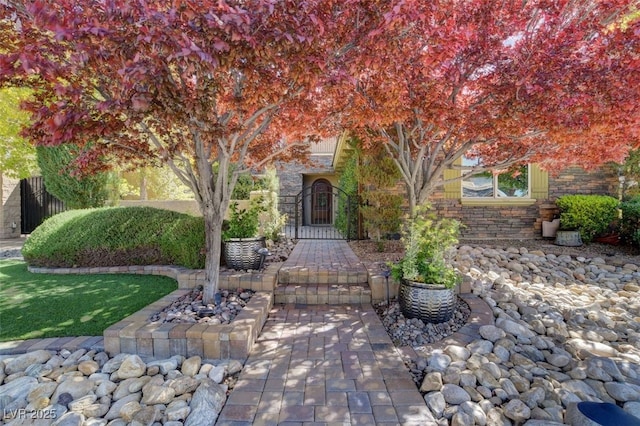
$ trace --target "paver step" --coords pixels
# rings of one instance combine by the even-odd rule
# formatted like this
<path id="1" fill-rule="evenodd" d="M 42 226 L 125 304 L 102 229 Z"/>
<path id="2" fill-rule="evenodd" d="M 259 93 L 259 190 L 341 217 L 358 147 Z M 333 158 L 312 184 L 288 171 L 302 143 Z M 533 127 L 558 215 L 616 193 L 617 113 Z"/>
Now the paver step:
<path id="1" fill-rule="evenodd" d="M 278 272 L 278 284 L 285 284 L 293 283 L 302 284 L 329 284 L 333 283 L 340 284 L 366 284 L 368 280 L 367 270 L 360 265 L 355 267 L 351 266 L 339 265 L 332 266 L 314 265 L 292 266 L 283 265 Z"/>
<path id="2" fill-rule="evenodd" d="M 279 284 L 274 291 L 274 302 L 277 304 L 307 304 L 311 305 L 332 304 L 370 304 L 372 299 L 371 296 L 371 290 L 367 283 L 345 283 L 341 284 L 333 283 L 289 283 L 285 284 Z"/>

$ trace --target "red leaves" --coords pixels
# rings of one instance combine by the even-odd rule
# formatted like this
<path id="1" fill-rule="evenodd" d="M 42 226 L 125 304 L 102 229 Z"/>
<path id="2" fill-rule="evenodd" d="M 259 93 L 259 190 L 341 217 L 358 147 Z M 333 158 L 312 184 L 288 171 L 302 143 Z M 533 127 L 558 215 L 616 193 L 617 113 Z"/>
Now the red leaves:
<path id="1" fill-rule="evenodd" d="M 235 145 L 223 145 L 239 153 L 245 143 L 252 145 L 242 159 L 255 165 L 276 151 L 284 133 L 300 138 L 318 129 L 318 123 L 326 120 L 328 107 L 318 86 L 333 52 L 332 39 L 317 38 L 331 26 L 336 1 L 298 3 L 300 10 L 290 1 L 283 2 L 256 0 L 246 2 L 207 0 L 203 2 L 181 2 L 173 10 L 158 2 L 100 1 L 91 0 L 79 7 L 75 0 L 58 0 L 55 5 L 47 1 L 35 1 L 30 8 L 33 15 L 23 15 L 24 32 L 5 37 L 13 42 L 0 55 L 0 68 L 12 70 L 0 76 L 0 84 L 20 81 L 33 87 L 38 100 L 28 106 L 33 114 L 33 125 L 28 131 L 30 138 L 41 145 L 74 142 L 81 146 L 88 141 L 96 141 L 95 150 L 125 159 L 154 152 L 148 144 L 159 143 L 158 152 L 178 152 L 192 157 L 195 138 L 212 148 L 222 141 L 238 140 Z M 0 28 L 0 42 L 5 40 L 4 30 Z"/>
<path id="2" fill-rule="evenodd" d="M 400 122 L 419 143 L 437 144 L 445 134 L 449 135 L 447 149 L 491 141 L 494 155 L 537 149 L 533 138 L 520 138 L 535 129 L 546 134 L 559 146 L 573 146 L 582 138 L 594 151 L 599 144 L 638 140 L 638 22 L 629 22 L 625 30 L 599 26 L 600 17 L 612 15 L 609 8 L 625 6 L 629 1 L 598 2 L 590 14 L 567 13 L 562 7 L 582 7 L 578 1 L 493 2 L 488 0 L 393 1 L 389 0 L 272 0 L 176 2 L 168 6 L 159 2 L 89 1 L 80 8 L 75 0 L 58 0 L 55 4 L 41 0 L 29 6 L 34 18 L 24 15 L 21 33 L 0 22 L 0 43 L 6 50 L 0 54 L 0 82 L 28 82 L 39 94 L 40 107 L 31 106 L 35 116 L 32 138 L 42 144 L 64 140 L 118 140 L 108 148 L 122 156 L 152 138 L 144 125 L 166 145 L 166 151 L 186 150 L 194 134 L 212 146 L 233 140 L 252 140 L 246 161 L 260 161 L 274 151 L 283 133 L 302 136 L 321 126 L 337 131 L 334 118 L 340 118 L 344 127 L 369 128 L 369 135 Z M 270 126 L 258 129 L 254 115 L 266 118 Z M 55 105 L 58 99 L 67 101 L 63 116 Z M 608 155 L 624 149 L 607 148 Z M 571 16 L 581 16 L 581 21 L 572 22 Z"/>
<path id="3" fill-rule="evenodd" d="M 437 144 L 444 129 L 451 133 L 450 139 L 461 149 L 488 141 L 500 141 L 488 154 L 508 156 L 534 152 L 547 153 L 550 145 L 524 136 L 533 131 L 546 134 L 559 149 L 553 150 L 557 164 L 578 161 L 582 153 L 591 161 L 603 162 L 615 157 L 631 143 L 636 143 L 640 107 L 638 103 L 640 74 L 637 37 L 600 24 L 615 14 L 614 9 L 625 10 L 628 1 L 588 3 L 572 1 L 511 3 L 476 0 L 472 1 L 398 2 L 373 1 L 358 14 L 368 26 L 360 29 L 366 36 L 356 49 L 351 49 L 343 67 L 358 81 L 355 96 L 348 110 L 349 125 L 367 126 L 374 133 L 395 123 L 418 125 L 428 137 L 412 142 Z M 575 152 L 561 149 L 577 140 L 594 148 Z M 610 147 L 595 159 L 591 153 L 605 142 Z"/>
<path id="4" fill-rule="evenodd" d="M 144 112 L 149 110 L 150 105 L 150 101 L 145 95 L 141 94 L 136 94 L 131 98 L 132 107 L 135 112 Z"/>

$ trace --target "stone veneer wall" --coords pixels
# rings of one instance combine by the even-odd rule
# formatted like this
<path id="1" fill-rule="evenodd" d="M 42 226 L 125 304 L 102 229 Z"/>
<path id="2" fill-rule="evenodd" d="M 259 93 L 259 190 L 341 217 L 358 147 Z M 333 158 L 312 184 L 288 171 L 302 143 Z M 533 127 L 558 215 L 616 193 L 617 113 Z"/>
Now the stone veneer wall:
<path id="1" fill-rule="evenodd" d="M 157 275 L 164 275 L 177 280 L 179 289 L 153 303 L 107 328 L 104 332 L 104 348 L 112 356 L 119 353 L 134 353 L 144 357 L 161 359 L 176 355 L 188 357 L 197 355 L 209 359 L 236 359 L 244 361 L 249 355 L 273 305 L 275 287 L 280 263 L 272 263 L 263 271 L 240 272 L 231 270 L 221 271 L 219 288 L 233 290 L 239 288 L 250 289 L 257 292 L 232 322 L 226 325 L 211 325 L 204 323 L 171 323 L 149 322 L 150 316 L 165 308 L 188 293 L 193 288 L 204 283 L 204 271 L 172 266 L 153 265 L 92 268 L 51 268 L 29 267 L 29 271 L 34 273 L 77 274 L 123 273 Z"/>
<path id="2" fill-rule="evenodd" d="M 613 170 L 603 169 L 591 172 L 587 172 L 580 168 L 574 167 L 562 172 L 556 176 L 549 175 L 549 197 L 545 200 L 539 199 L 531 206 L 510 206 L 506 205 L 494 206 L 489 205 L 481 206 L 464 206 L 459 199 L 444 199 L 441 193 L 434 196 L 432 203 L 441 216 L 459 219 L 465 226 L 461 231 L 461 237 L 469 239 L 528 239 L 541 237 L 541 221 L 551 219 L 546 216 L 548 209 L 553 210 L 557 198 L 564 195 L 575 194 L 596 194 L 616 196 L 618 185 L 618 178 Z"/>
<path id="3" fill-rule="evenodd" d="M 537 204 L 529 206 L 463 206 L 459 200 L 440 200 L 433 203 L 439 215 L 458 219 L 465 225 L 461 230 L 461 238 L 476 239 L 531 239 L 536 237 L 534 225 L 539 215 L 539 208 Z"/>
<path id="4" fill-rule="evenodd" d="M 150 323 L 148 317 L 187 294 L 187 290 L 178 290 L 111 326 L 104 331 L 104 349 L 112 356 L 119 353 L 132 353 L 156 359 L 163 359 L 176 355 L 188 357 L 197 356 L 208 359 L 236 359 L 244 362 L 248 357 L 273 305 L 273 294 L 269 292 L 256 292 L 249 302 L 232 322 L 226 325 L 210 325 L 206 323 Z"/>
<path id="5" fill-rule="evenodd" d="M 20 181 L 17 179 L 10 178 L 0 173 L 0 238 L 19 238 L 21 233 L 21 208 Z M 15 227 L 11 226 L 15 223 Z"/>
<path id="6" fill-rule="evenodd" d="M 616 171 L 608 167 L 594 171 L 588 172 L 578 167 L 572 167 L 555 176 L 550 173 L 549 180 L 549 199 L 554 201 L 559 197 L 563 195 L 574 194 L 592 194 L 609 195 L 617 198 L 619 186 L 619 181 Z"/>
<path id="7" fill-rule="evenodd" d="M 332 155 L 310 155 L 310 164 L 290 163 L 278 164 L 277 173 L 280 182 L 279 193 L 280 196 L 295 196 L 302 190 L 303 184 L 303 175 L 314 174 L 322 174 L 333 173 L 332 164 L 333 159 Z"/>

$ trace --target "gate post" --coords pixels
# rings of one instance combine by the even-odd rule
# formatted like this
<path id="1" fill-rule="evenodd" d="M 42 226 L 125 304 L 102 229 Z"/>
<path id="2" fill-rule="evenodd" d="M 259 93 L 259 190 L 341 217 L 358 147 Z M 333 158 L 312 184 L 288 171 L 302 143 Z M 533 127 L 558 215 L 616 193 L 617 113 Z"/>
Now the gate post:
<path id="1" fill-rule="evenodd" d="M 21 203 L 20 189 L 19 180 L 8 177 L 0 173 L 0 238 L 19 238 L 21 234 L 21 216 L 20 211 Z"/>
<path id="2" fill-rule="evenodd" d="M 351 223 L 351 207 L 352 209 L 351 202 L 351 196 L 347 194 L 347 216 L 346 239 L 348 243 L 350 241 Z"/>
<path id="3" fill-rule="evenodd" d="M 294 222 L 295 234 L 295 238 L 297 241 L 298 237 L 298 227 L 299 211 L 298 202 L 299 204 L 298 197 L 299 196 L 296 196 L 295 201 L 295 218 Z"/>

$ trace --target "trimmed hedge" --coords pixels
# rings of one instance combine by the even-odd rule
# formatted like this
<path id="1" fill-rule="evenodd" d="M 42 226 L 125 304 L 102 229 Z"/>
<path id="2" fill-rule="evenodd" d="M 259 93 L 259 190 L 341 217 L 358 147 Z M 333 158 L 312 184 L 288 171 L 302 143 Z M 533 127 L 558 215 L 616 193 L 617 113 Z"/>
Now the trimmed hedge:
<path id="1" fill-rule="evenodd" d="M 204 223 L 202 218 L 165 210 L 148 207 L 112 207 L 94 209 L 72 210 L 61 213 L 48 219 L 33 232 L 26 241 L 22 251 L 25 261 L 31 265 L 49 267 L 82 267 L 148 265 L 175 265 L 195 269 L 204 268 Z"/>
<path id="2" fill-rule="evenodd" d="M 584 242 L 590 242 L 596 237 L 604 233 L 617 217 L 619 201 L 615 198 L 609 196 L 599 195 L 566 195 L 559 198 L 556 203 L 560 210 L 560 228 L 566 230 L 576 230 L 580 231 L 581 237 Z"/>
<path id="3" fill-rule="evenodd" d="M 622 217 L 620 225 L 620 230 L 621 238 L 626 242 L 640 247 L 640 196 L 636 196 L 631 199 L 620 204 L 620 206 L 622 213 Z"/>

